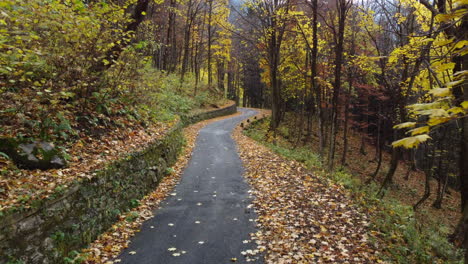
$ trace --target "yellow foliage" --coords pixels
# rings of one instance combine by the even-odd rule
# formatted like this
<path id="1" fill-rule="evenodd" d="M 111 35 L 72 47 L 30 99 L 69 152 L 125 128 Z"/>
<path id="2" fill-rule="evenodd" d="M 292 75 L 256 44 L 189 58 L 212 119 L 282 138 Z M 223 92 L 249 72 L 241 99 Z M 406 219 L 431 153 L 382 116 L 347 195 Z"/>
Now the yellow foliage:
<path id="1" fill-rule="evenodd" d="M 442 124 L 452 119 L 449 117 L 431 117 L 427 123 L 427 124 L 432 127 L 434 126 L 438 126 L 436 125 Z"/>
<path id="2" fill-rule="evenodd" d="M 414 127 L 416 126 L 416 122 L 407 122 L 397 125 L 396 125 L 392 128 L 396 129 L 400 129 Z"/>
<path id="3" fill-rule="evenodd" d="M 438 38 L 440 39 L 435 40 L 433 44 L 436 46 L 444 46 L 449 44 L 453 42 L 454 41 L 453 37 L 452 39 L 448 39 L 444 38 L 442 39 Z"/>
<path id="4" fill-rule="evenodd" d="M 450 109 L 447 112 L 450 114 L 454 115 L 462 113 L 466 112 L 465 111 L 462 107 L 454 107 Z"/>
<path id="5" fill-rule="evenodd" d="M 429 135 L 425 134 L 421 135 L 420 135 L 404 138 L 403 139 L 393 142 L 392 145 L 394 147 L 399 147 L 410 148 L 414 148 L 418 146 L 422 143 L 427 141 L 428 139 L 432 139 L 431 138 Z"/>
<path id="6" fill-rule="evenodd" d="M 425 134 L 429 132 L 430 128 L 429 126 L 421 126 L 423 127 L 419 127 L 411 130 L 408 132 L 411 133 L 412 136 L 418 135 Z"/>
<path id="7" fill-rule="evenodd" d="M 427 109 L 429 110 L 424 110 L 419 112 L 420 115 L 429 115 L 431 117 L 448 117 L 449 115 L 446 110 L 442 109 Z"/>
<path id="8" fill-rule="evenodd" d="M 451 89 L 449 88 L 433 88 L 429 93 L 435 96 L 440 97 L 446 97 L 451 95 Z"/>

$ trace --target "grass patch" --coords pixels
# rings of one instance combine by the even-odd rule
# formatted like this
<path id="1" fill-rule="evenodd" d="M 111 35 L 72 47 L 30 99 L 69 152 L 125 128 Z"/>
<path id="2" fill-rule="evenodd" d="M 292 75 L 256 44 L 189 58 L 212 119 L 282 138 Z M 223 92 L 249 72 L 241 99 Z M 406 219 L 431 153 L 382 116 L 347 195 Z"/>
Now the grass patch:
<path id="1" fill-rule="evenodd" d="M 359 178 L 354 176 L 345 168 L 341 167 L 332 172 L 328 172 L 323 166 L 321 157 L 310 149 L 305 147 L 294 148 L 285 138 L 278 137 L 275 145 L 267 139 L 269 118 L 254 122 L 243 133 L 282 156 L 302 163 L 320 177 L 326 177 L 339 184 L 348 190 L 356 203 L 371 216 L 371 239 L 374 244 L 378 244 L 383 253 L 381 257 L 386 261 L 393 263 L 463 263 L 463 250 L 457 248 L 448 241 L 446 235 L 448 231 L 444 226 L 431 221 L 423 225 L 416 220 L 414 212 L 411 208 L 394 199 L 380 199 L 376 194 L 379 187 L 372 183 L 368 185 L 362 183 Z"/>

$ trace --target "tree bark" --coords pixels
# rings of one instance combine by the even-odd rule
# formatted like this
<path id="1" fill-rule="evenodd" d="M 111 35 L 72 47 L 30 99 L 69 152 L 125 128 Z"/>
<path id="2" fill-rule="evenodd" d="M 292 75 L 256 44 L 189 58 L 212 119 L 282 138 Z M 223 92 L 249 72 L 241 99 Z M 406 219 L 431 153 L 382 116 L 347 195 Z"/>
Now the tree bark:
<path id="1" fill-rule="evenodd" d="M 338 32 L 337 41 L 335 49 L 335 62 L 333 91 L 332 108 L 331 128 L 330 147 L 328 158 L 328 169 L 332 170 L 334 166 L 335 149 L 336 139 L 338 131 L 339 98 L 341 90 L 341 77 L 343 60 L 344 42 L 344 34 L 346 23 L 347 12 L 348 12 L 350 6 L 348 0 L 338 0 L 337 6 L 339 19 L 338 26 Z"/>
<path id="2" fill-rule="evenodd" d="M 268 44 L 269 61 L 270 71 L 270 79 L 272 91 L 272 112 L 270 126 L 270 130 L 275 134 L 276 130 L 280 124 L 281 116 L 281 86 L 279 73 L 280 55 L 281 47 L 285 29 L 286 25 L 285 20 L 281 26 L 278 20 L 279 1 L 275 0 L 271 9 L 270 18 L 271 22 L 271 26 L 272 32 L 268 34 L 270 34 Z M 286 13 L 290 12 L 289 11 L 289 0 L 285 2 Z"/>
<path id="3" fill-rule="evenodd" d="M 208 33 L 207 46 L 207 64 L 208 84 L 210 88 L 212 85 L 212 49 L 211 51 L 212 45 L 212 18 L 213 4 L 213 0 L 208 0 L 208 6 L 209 4 L 208 13 L 209 11 L 208 18 L 208 25 L 207 29 Z"/>
<path id="4" fill-rule="evenodd" d="M 317 82 L 316 78 L 318 77 L 317 67 L 318 51 L 318 0 L 312 0 L 312 17 L 313 15 L 312 28 L 313 40 L 311 56 L 311 77 L 312 85 L 311 87 L 313 90 L 311 94 L 315 93 L 316 105 L 317 105 L 318 125 L 319 147 L 319 153 L 322 157 L 324 152 L 325 147 L 324 130 L 324 121 L 322 105 L 322 100 L 321 102 L 322 94 L 321 89 Z"/>

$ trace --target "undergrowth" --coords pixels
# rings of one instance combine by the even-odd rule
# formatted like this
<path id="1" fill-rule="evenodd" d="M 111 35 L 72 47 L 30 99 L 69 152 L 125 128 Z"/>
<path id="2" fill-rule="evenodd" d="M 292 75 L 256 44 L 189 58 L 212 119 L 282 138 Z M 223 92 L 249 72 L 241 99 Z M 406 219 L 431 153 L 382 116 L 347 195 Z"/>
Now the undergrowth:
<path id="1" fill-rule="evenodd" d="M 155 121 L 166 121 L 173 120 L 176 116 L 186 114 L 196 109 L 212 104 L 216 104 L 222 100 L 222 96 L 211 93 L 204 84 L 197 84 L 193 75 L 188 73 L 182 82 L 179 75 L 174 73 L 166 73 L 153 68 L 148 66 L 141 70 L 142 74 L 141 82 L 137 85 L 141 87 L 137 90 L 141 92 L 138 102 L 139 113 Z M 198 85 L 197 90 L 195 94 L 195 87 Z"/>
<path id="2" fill-rule="evenodd" d="M 267 135 L 269 119 L 267 118 L 251 124 L 243 133 L 279 154 L 285 157 L 302 163 L 316 175 L 320 177 L 326 177 L 346 188 L 354 199 L 371 217 L 371 237 L 373 242 L 383 253 L 381 257 L 386 261 L 392 263 L 462 263 L 463 252 L 448 241 L 446 227 L 431 222 L 423 225 L 416 220 L 413 209 L 397 200 L 389 198 L 381 199 L 377 196 L 378 186 L 372 183 L 367 185 L 361 182 L 359 178 L 354 176 L 343 167 L 338 168 L 332 172 L 328 172 L 324 167 L 320 155 L 305 147 L 299 147 L 295 148 L 284 139 L 277 138 L 275 144 L 268 141 Z"/>
<path id="3" fill-rule="evenodd" d="M 145 56 L 153 52 L 154 42 L 126 30 L 128 24 L 133 22 L 128 13 L 128 6 L 114 1 L 99 1 L 93 4 L 86 4 L 87 1 L 35 0 L 7 0 L 0 3 L 2 18 L 0 22 L 0 85 L 0 137 L 13 138 L 23 141 L 47 141 L 62 146 L 87 136 L 96 137 L 123 127 L 136 130 L 147 125 L 153 121 L 168 121 L 195 108 L 218 99 L 221 95 L 209 94 L 205 84 L 207 80 L 196 81 L 192 73 L 187 73 L 182 82 L 179 75 L 163 73 L 152 67 L 151 57 Z M 109 56 L 116 46 L 118 52 Z"/>

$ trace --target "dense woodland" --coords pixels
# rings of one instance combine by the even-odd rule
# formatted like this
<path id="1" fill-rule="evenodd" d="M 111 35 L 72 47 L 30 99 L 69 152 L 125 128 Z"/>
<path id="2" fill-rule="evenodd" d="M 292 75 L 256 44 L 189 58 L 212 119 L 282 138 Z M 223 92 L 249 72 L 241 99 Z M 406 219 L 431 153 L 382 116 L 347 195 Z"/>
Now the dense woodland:
<path id="1" fill-rule="evenodd" d="M 363 184 L 377 184 L 380 198 L 392 191 L 395 177 L 407 177 L 416 172 L 424 173 L 424 195 L 412 204 L 415 211 L 435 192 L 434 208 L 443 208 L 446 191 L 461 192 L 459 223 L 449 239 L 457 246 L 468 248 L 468 107 L 467 66 L 468 2 L 464 0 L 378 0 L 374 1 L 342 0 L 248 0 L 241 2 L 221 0 L 7 0 L 0 3 L 0 106 L 2 171 L 0 180 L 0 198 L 7 197 L 15 155 L 9 148 L 16 143 L 38 141 L 56 143 L 65 160 L 73 156 L 66 150 L 90 137 L 98 138 L 119 128 L 144 129 L 158 123 L 173 120 L 176 115 L 203 106 L 214 105 L 223 97 L 236 101 L 241 106 L 272 109 L 266 140 L 275 144 L 279 138 L 286 138 L 294 148 L 314 144 L 327 170 L 345 167 L 354 156 L 348 145 L 360 145 L 360 152 L 374 152 L 372 172 L 363 176 Z M 397 167 L 405 165 L 406 175 L 396 175 Z M 431 189 L 431 180 L 437 180 L 437 190 Z"/>

